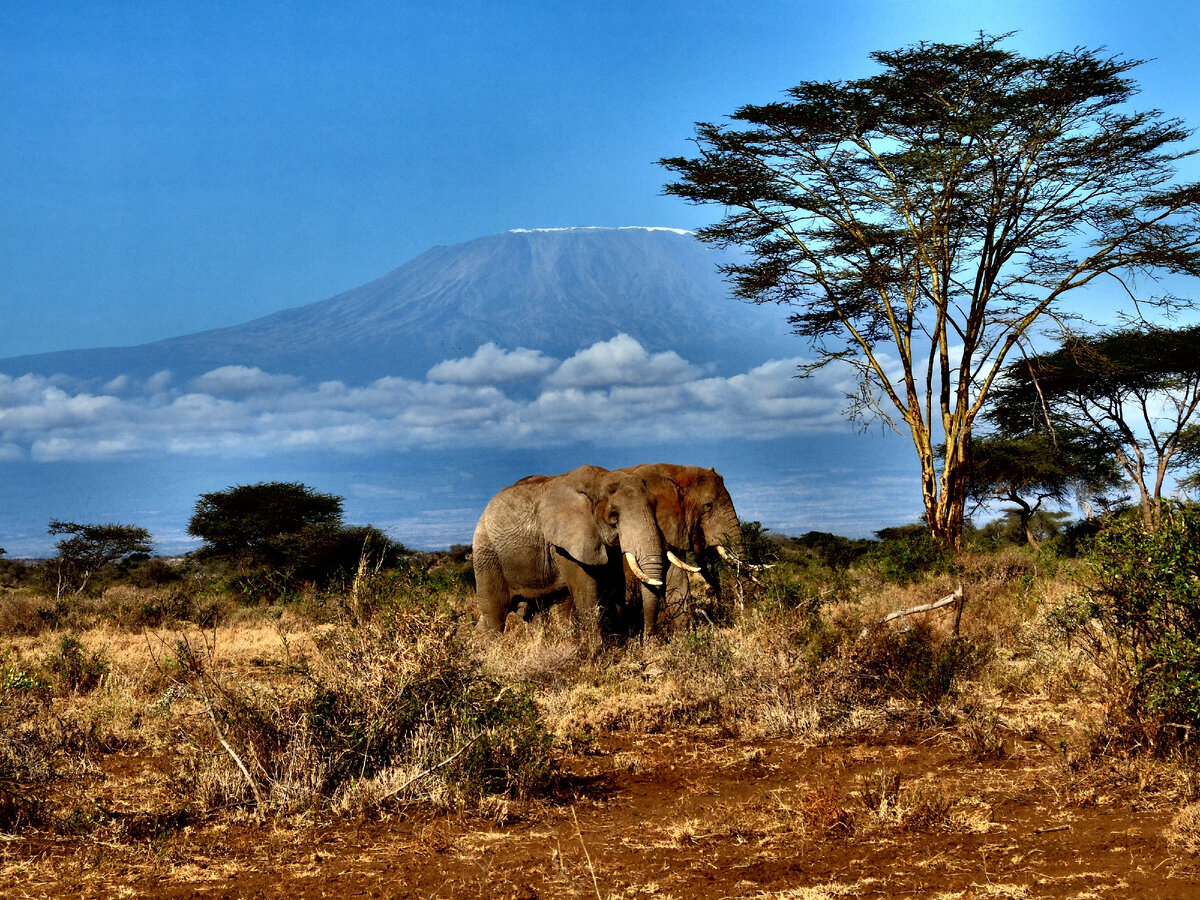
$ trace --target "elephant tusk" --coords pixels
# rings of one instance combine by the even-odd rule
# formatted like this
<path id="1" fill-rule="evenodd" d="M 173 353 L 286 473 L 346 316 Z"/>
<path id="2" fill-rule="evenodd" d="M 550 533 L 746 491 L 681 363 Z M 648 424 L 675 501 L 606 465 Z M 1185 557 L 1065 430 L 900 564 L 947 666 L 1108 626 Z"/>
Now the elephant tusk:
<path id="1" fill-rule="evenodd" d="M 642 582 L 653 587 L 659 587 L 663 586 L 662 580 L 651 579 L 640 567 L 631 551 L 626 551 L 624 555 L 626 561 L 634 575 Z"/>
<path id="2" fill-rule="evenodd" d="M 723 545 L 717 545 L 716 548 L 719 555 L 730 563 L 738 567 L 745 566 L 748 570 L 757 571 L 773 568 L 775 564 L 750 564 L 744 562 L 733 554 Z"/>
<path id="3" fill-rule="evenodd" d="M 668 550 L 666 555 L 670 562 L 677 567 L 693 573 L 698 573 L 702 571 L 701 567 L 688 564 L 675 555 L 673 551 Z"/>

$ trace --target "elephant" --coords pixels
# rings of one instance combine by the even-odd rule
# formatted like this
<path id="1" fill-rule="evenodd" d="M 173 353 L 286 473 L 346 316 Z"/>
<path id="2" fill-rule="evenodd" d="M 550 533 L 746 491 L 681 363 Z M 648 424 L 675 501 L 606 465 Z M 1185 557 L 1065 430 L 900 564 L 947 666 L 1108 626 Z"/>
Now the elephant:
<path id="1" fill-rule="evenodd" d="M 488 503 L 479 520 L 473 537 L 473 563 L 482 632 L 500 633 L 516 598 L 537 599 L 565 590 L 570 593 L 583 633 L 595 643 L 600 640 L 599 597 L 606 583 L 621 583 L 621 557 L 642 586 L 646 605 L 657 608 L 656 592 L 664 590 L 664 552 L 654 513 L 653 497 L 641 476 L 584 465 L 559 476 L 529 476 L 499 491 Z M 610 548 L 618 548 L 621 554 L 610 556 Z"/>
<path id="2" fill-rule="evenodd" d="M 733 503 L 721 475 L 711 468 L 660 463 L 633 466 L 619 470 L 641 478 L 653 495 L 657 525 L 662 535 L 668 566 L 664 601 L 669 615 L 676 617 L 685 611 L 690 592 L 688 572 L 700 573 L 718 598 L 720 594 L 719 576 L 713 566 L 712 551 L 737 564 L 741 563 L 743 548 L 740 524 Z M 652 634 L 657 627 L 657 595 L 643 591 L 642 604 L 643 633 Z M 684 561 L 690 549 L 699 565 L 691 565 Z"/>

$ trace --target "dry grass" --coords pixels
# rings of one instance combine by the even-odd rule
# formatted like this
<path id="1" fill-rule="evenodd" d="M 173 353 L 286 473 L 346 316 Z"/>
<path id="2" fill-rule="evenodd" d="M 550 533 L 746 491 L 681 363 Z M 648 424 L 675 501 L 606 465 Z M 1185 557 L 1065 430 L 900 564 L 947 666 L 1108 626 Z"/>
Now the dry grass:
<path id="1" fill-rule="evenodd" d="M 471 632 L 468 597 L 461 589 L 391 602 L 381 584 L 360 585 L 352 616 L 333 623 L 298 606 L 221 615 L 216 627 L 134 625 L 147 608 L 170 604 L 169 590 L 113 587 L 68 616 L 80 629 L 47 628 L 54 605 L 28 591 L 9 591 L 0 605 L 0 828 L 16 835 L 35 829 L 106 843 L 128 857 L 150 831 L 170 832 L 201 821 L 218 828 L 266 815 L 290 827 L 317 821 L 364 820 L 417 808 L 466 812 L 498 827 L 518 817 L 515 797 L 535 794 L 551 781 L 546 768 L 505 778 L 478 768 L 489 759 L 527 753 L 539 733 L 576 752 L 605 735 L 706 734 L 741 743 L 785 739 L 816 745 L 859 738 L 937 741 L 978 762 L 1019 766 L 1015 745 L 1039 740 L 1056 752 L 1060 770 L 1045 790 L 1080 808 L 1101 801 L 1118 780 L 1184 805 L 1166 835 L 1180 854 L 1200 854 L 1200 794 L 1178 764 L 1123 756 L 1106 744 L 1104 674 L 1046 616 L 1077 589 L 1071 575 L 1016 552 L 966 560 L 963 573 L 898 588 L 865 575 L 841 584 L 818 609 L 778 599 L 821 593 L 787 568 L 771 577 L 793 580 L 790 588 L 767 595 L 747 585 L 743 612 L 659 640 L 615 642 L 596 654 L 582 652 L 571 622 L 556 613 L 516 622 L 498 639 L 483 642 Z M 902 834 L 988 834 L 994 811 L 969 785 L 924 779 L 885 763 L 865 777 L 798 773 L 793 787 L 753 802 L 679 811 L 621 840 L 631 847 L 676 850 L 728 843 L 769 849 L 798 841 L 893 839 Z M 859 637 L 862 627 L 891 611 L 929 602 L 954 590 L 962 580 L 968 589 L 960 636 L 952 635 L 953 609 L 924 614 Z M 72 686 L 49 662 L 66 635 L 79 642 L 83 660 L 100 659 L 108 668 L 93 684 Z M 493 706 L 519 719 L 516 697 L 529 698 L 539 731 L 484 739 Z M 607 761 L 606 772 L 638 777 L 654 772 L 655 755 L 626 748 Z M 748 897 L 850 896 L 873 889 L 870 879 Z M 576 841 L 562 870 L 581 894 L 594 886 Z M 733 750 L 711 765 L 767 766 L 765 759 Z M 1019 886 L 994 887 L 998 896 L 1021 896 Z M 921 678 L 935 669 L 946 677 L 935 684 Z M 475 718 L 438 713 L 476 708 Z M 402 697 L 419 697 L 407 719 Z"/>
<path id="2" fill-rule="evenodd" d="M 1191 855 L 1200 854 L 1200 803 L 1191 803 L 1181 809 L 1172 820 L 1163 834 L 1171 844 L 1181 852 Z"/>

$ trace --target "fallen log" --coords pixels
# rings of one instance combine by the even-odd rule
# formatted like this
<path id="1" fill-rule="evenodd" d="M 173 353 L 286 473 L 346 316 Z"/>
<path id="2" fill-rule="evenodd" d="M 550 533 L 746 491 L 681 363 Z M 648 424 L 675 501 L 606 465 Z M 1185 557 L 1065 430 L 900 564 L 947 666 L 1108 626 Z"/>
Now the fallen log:
<path id="1" fill-rule="evenodd" d="M 903 618 L 915 614 L 935 610 L 956 602 L 960 603 L 959 613 L 961 616 L 961 604 L 964 598 L 964 586 L 960 585 L 952 594 L 927 604 L 891 612 L 881 618 L 876 622 L 863 628 L 859 636 L 860 641 L 869 633 L 871 627 L 885 624 L 896 619 Z M 957 617 L 956 619 L 956 632 L 957 630 Z"/>

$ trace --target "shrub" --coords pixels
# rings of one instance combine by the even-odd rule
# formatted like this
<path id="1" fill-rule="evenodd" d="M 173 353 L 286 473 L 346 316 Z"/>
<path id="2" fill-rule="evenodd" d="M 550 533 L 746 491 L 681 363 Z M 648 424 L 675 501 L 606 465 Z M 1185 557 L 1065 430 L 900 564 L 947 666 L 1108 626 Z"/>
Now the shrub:
<path id="1" fill-rule="evenodd" d="M 238 572 L 228 589 L 242 592 L 249 599 L 265 598 L 271 600 L 290 598 L 307 585 L 326 587 L 340 579 L 352 578 L 362 558 L 368 560 L 372 568 L 394 565 L 406 549 L 373 526 L 346 526 L 342 520 L 342 497 L 320 493 L 300 483 L 263 482 L 200 495 L 187 531 L 206 542 L 197 553 L 198 558 L 230 563 Z"/>
<path id="2" fill-rule="evenodd" d="M 780 555 L 780 545 L 773 535 L 768 534 L 769 529 L 762 526 L 759 521 L 741 522 L 741 532 L 742 546 L 746 561 L 755 565 L 768 564 L 779 559 Z"/>
<path id="3" fill-rule="evenodd" d="M 129 566 L 123 574 L 122 580 L 135 587 L 146 588 L 160 587 L 177 583 L 181 581 L 183 576 L 179 568 L 160 558 L 151 558 Z"/>
<path id="4" fill-rule="evenodd" d="M 45 670 L 57 680 L 63 690 L 88 693 L 97 687 L 110 668 L 103 649 L 88 653 L 77 635 L 65 634 L 61 638 L 57 650 L 47 655 L 44 664 Z"/>
<path id="5" fill-rule="evenodd" d="M 898 631 L 876 627 L 853 648 L 850 677 L 854 685 L 863 692 L 880 697 L 899 696 L 925 706 L 935 706 L 949 694 L 957 682 L 976 675 L 991 656 L 991 647 L 963 637 L 951 636 L 939 639 L 928 624 L 917 624 Z"/>
<path id="6" fill-rule="evenodd" d="M 953 570 L 953 556 L 932 535 L 923 524 L 897 528 L 885 529 L 877 533 L 881 541 L 867 556 L 884 580 L 902 585 L 914 583 L 923 579 L 927 574 L 943 574 Z"/>
<path id="7" fill-rule="evenodd" d="M 1115 678 L 1114 695 L 1122 698 L 1133 725 L 1158 747 L 1200 739 L 1200 507 L 1190 506 L 1167 512 L 1157 530 L 1131 519 L 1117 520 L 1094 539 L 1091 561 L 1097 585 L 1067 618 L 1076 621 L 1087 614 L 1098 618 L 1113 644 L 1103 650 Z"/>
<path id="8" fill-rule="evenodd" d="M 315 663 L 299 668 L 300 684 L 292 688 L 219 682 L 193 659 L 194 692 L 205 698 L 216 731 L 195 746 L 192 767 L 179 786 L 204 806 L 254 802 L 263 812 L 345 806 L 372 808 L 395 796 L 408 800 L 425 796 L 451 803 L 476 802 L 490 794 L 529 795 L 547 784 L 554 769 L 550 741 L 527 691 L 485 675 L 456 636 L 459 622 L 446 611 L 410 607 L 394 620 L 334 630 L 322 643 L 322 655 Z M 240 760 L 254 761 L 242 769 Z"/>
<path id="9" fill-rule="evenodd" d="M 42 787 L 56 775 L 57 745 L 44 722 L 45 694 L 43 683 L 39 675 L 7 664 L 0 672 L 0 797 L 0 831 L 11 832 L 27 826 L 42 824 L 45 820 L 45 810 L 41 797 Z"/>
<path id="10" fill-rule="evenodd" d="M 844 572 L 855 562 L 867 553 L 875 546 L 875 542 L 864 539 L 851 539 L 825 532 L 810 531 L 791 541 L 810 553 L 826 567 L 835 572 Z"/>

